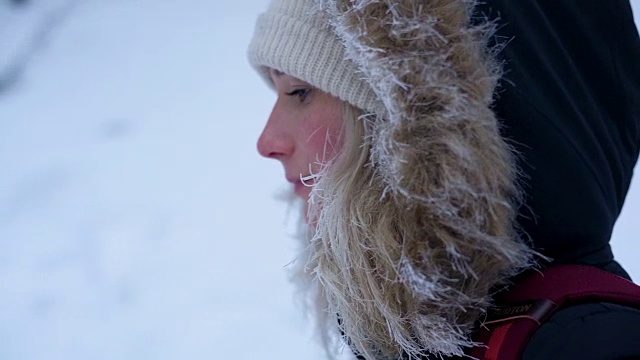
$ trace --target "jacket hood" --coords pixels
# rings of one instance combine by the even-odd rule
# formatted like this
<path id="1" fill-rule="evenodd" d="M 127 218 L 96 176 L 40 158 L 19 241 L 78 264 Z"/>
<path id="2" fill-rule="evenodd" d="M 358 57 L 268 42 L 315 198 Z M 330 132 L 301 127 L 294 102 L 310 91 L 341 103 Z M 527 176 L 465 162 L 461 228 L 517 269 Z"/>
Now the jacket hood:
<path id="1" fill-rule="evenodd" d="M 503 64 L 504 74 L 498 87 L 498 98 L 493 108 L 502 125 L 502 134 L 516 149 L 521 181 L 526 196 L 519 212 L 518 223 L 536 250 L 551 258 L 554 263 L 576 263 L 594 266 L 623 275 L 624 271 L 616 264 L 609 244 L 615 222 L 623 206 L 640 149 L 640 43 L 629 1 L 614 1 L 594 7 L 574 2 L 515 2 L 508 0 L 494 0 L 479 3 L 475 12 L 501 23 L 493 39 L 503 39 L 509 43 L 497 54 Z"/>
<path id="2" fill-rule="evenodd" d="M 469 336 L 475 322 L 490 304 L 491 291 L 531 264 L 532 252 L 518 237 L 515 222 L 519 194 L 516 179 L 517 172 L 510 148 L 500 136 L 498 123 L 490 107 L 500 70 L 485 42 L 492 31 L 490 24 L 471 24 L 475 0 L 400 1 L 393 0 L 307 0 L 343 45 L 346 60 L 354 63 L 360 76 L 385 106 L 384 115 L 364 112 L 359 117 L 364 133 L 356 148 L 365 148 L 363 156 L 344 155 L 322 170 L 312 192 L 309 210 L 314 225 L 303 245 L 304 251 L 299 262 L 302 285 L 314 303 L 325 338 L 344 334 L 353 350 L 369 359 L 396 359 L 405 354 L 413 358 L 429 355 L 462 355 L 465 347 L 473 346 Z"/>

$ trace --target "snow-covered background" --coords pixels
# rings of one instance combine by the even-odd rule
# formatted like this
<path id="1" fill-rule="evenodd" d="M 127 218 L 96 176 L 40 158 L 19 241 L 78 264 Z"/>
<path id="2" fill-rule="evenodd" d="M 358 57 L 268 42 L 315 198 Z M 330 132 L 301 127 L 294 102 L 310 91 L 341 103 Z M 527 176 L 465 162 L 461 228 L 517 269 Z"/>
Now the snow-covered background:
<path id="1" fill-rule="evenodd" d="M 266 6 L 267 0 L 238 1 L 78 0 L 30 0 L 19 6 L 0 0 L 0 360 L 79 359 L 324 359 L 294 301 L 284 268 L 292 260 L 294 244 L 285 227 L 286 208 L 273 195 L 285 185 L 280 164 L 259 158 L 254 145 L 272 105 L 274 97 L 246 63 L 245 53 L 256 15 Z M 640 179 L 636 177 L 614 234 L 614 252 L 636 279 L 640 279 L 639 251 Z M 637 20 L 640 0 L 632 0 Z"/>

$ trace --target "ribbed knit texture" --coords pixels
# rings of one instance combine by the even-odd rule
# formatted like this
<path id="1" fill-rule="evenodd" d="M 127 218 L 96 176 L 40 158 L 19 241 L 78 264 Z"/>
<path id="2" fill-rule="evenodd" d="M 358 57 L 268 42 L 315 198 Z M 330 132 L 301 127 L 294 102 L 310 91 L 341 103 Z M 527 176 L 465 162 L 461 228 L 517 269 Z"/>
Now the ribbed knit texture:
<path id="1" fill-rule="evenodd" d="M 267 11 L 260 15 L 257 21 L 254 35 L 249 47 L 248 56 L 250 64 L 255 68 L 272 88 L 273 84 L 268 73 L 269 68 L 275 69 L 304 81 L 361 109 L 384 116 L 385 108 L 371 88 L 363 79 L 355 64 L 351 61 L 345 59 L 345 48 L 321 14 L 313 8 L 313 2 L 308 0 L 273 0 Z"/>

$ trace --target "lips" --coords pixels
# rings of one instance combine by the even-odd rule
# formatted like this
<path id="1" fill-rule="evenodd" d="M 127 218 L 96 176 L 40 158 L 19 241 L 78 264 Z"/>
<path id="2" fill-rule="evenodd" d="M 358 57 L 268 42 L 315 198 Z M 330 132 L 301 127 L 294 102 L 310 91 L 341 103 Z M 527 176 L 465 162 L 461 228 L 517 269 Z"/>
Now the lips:
<path id="1" fill-rule="evenodd" d="M 306 194 L 305 194 L 307 190 L 305 185 L 300 182 L 298 182 L 294 184 L 294 193 L 300 197 L 304 198 Z"/>

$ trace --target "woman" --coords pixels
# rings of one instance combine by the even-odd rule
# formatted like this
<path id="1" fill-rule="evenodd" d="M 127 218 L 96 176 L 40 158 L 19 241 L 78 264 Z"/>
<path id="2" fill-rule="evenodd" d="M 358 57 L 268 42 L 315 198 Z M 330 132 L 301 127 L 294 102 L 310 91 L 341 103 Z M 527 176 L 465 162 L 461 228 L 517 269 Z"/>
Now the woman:
<path id="1" fill-rule="evenodd" d="M 618 59 L 624 54 L 640 60 L 640 49 L 627 1 L 615 1 L 596 7 L 596 1 L 547 5 L 533 1 L 492 1 L 477 6 L 471 1 L 273 0 L 267 11 L 259 17 L 248 59 L 279 96 L 257 145 L 261 155 L 281 161 L 297 196 L 305 202 L 309 237 L 300 260 L 304 291 L 313 299 L 326 344 L 332 352 L 342 335 L 359 358 L 384 359 L 460 356 L 473 345 L 472 333 L 496 292 L 519 280 L 515 276 L 525 270 L 561 263 L 584 264 L 627 276 L 612 257 L 608 243 L 613 223 L 620 210 L 638 154 L 640 139 L 638 61 Z M 533 336 L 522 358 L 599 356 L 588 347 L 603 333 L 626 333 L 640 326 L 640 311 L 616 305 L 595 303 L 561 310 Z M 637 346 L 609 342 L 603 346 L 623 356 L 640 354 Z M 593 81 L 613 82 L 622 90 L 614 100 Z M 622 45 L 604 43 L 611 27 L 605 17 L 616 17 L 615 35 Z M 590 47 L 596 50 L 585 65 L 573 63 Z M 491 36 L 495 22 L 485 21 L 501 13 L 498 36 Z M 589 40 L 581 45 L 564 43 L 567 32 L 575 35 L 570 40 Z M 577 321 L 579 330 L 559 332 L 563 327 L 574 329 Z M 501 60 L 508 71 L 502 78 Z M 596 13 L 598 22 L 588 22 Z"/>

